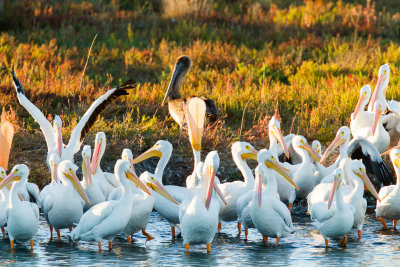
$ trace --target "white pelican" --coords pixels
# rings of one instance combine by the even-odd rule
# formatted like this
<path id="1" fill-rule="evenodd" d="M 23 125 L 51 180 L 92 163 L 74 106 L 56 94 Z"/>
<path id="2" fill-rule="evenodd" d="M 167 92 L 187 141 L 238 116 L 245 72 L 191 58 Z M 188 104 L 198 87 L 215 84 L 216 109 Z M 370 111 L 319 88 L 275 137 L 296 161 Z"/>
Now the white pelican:
<path id="1" fill-rule="evenodd" d="M 373 112 L 374 111 L 374 107 L 375 101 L 380 100 L 385 101 L 386 99 L 386 93 L 388 86 L 390 75 L 390 68 L 389 64 L 385 64 L 381 66 L 380 67 L 378 74 L 378 80 L 374 91 L 370 102 L 368 106 L 368 110 L 369 112 Z"/>
<path id="2" fill-rule="evenodd" d="M 69 228 L 73 227 L 74 225 L 78 223 L 83 213 L 84 200 L 90 205 L 90 202 L 76 175 L 77 166 L 67 159 L 58 164 L 57 169 L 57 178 L 62 182 L 56 184 L 48 189 L 46 194 L 42 200 L 41 205 L 44 215 L 50 226 L 54 227 L 57 233 L 58 241 L 60 241 L 60 229 Z"/>
<path id="3" fill-rule="evenodd" d="M 149 221 L 151 213 L 153 209 L 155 199 L 154 199 L 153 195 L 149 195 L 132 184 L 133 203 L 132 208 L 131 215 L 128 223 L 122 232 L 126 235 L 130 246 L 131 244 L 131 238 L 133 234 L 141 230 L 143 235 L 147 236 L 146 242 L 154 239 L 150 234 L 145 231 L 146 227 Z M 162 196 L 178 205 L 180 204 L 174 200 L 169 194 L 163 186 L 155 180 L 155 179 L 150 173 L 146 171 L 140 175 L 139 179 L 150 188 Z M 112 191 L 110 195 L 108 200 L 119 200 L 122 196 L 122 186 Z M 132 153 L 130 149 L 124 149 L 122 153 L 122 159 L 131 162 L 133 161 Z"/>
<path id="4" fill-rule="evenodd" d="M 93 180 L 92 177 L 90 166 L 91 150 L 90 146 L 86 145 L 85 145 L 82 150 L 82 172 L 83 178 L 81 182 L 82 186 L 82 187 L 85 191 L 91 204 L 94 205 L 105 201 L 106 199 L 103 192 L 100 187 L 98 180 Z M 88 210 L 91 206 L 87 203 L 85 202 L 84 208 L 84 212 Z"/>
<path id="5" fill-rule="evenodd" d="M 372 112 L 366 111 L 365 112 L 365 107 L 366 107 L 371 97 L 371 89 L 370 85 L 366 85 L 361 88 L 359 100 L 356 106 L 354 111 L 351 115 L 351 120 L 350 127 L 353 137 L 355 137 L 359 135 L 358 131 L 363 128 L 371 128 L 373 117 Z"/>
<path id="6" fill-rule="evenodd" d="M 400 137 L 400 103 L 394 100 L 390 100 L 392 101 L 386 101 L 387 106 L 391 113 L 384 115 L 382 115 L 382 123 L 389 134 L 390 136 L 390 144 L 389 146 L 393 147 L 397 145 L 399 143 Z"/>
<path id="7" fill-rule="evenodd" d="M 270 120 L 268 128 L 269 142 L 270 142 L 269 149 L 273 154 L 277 157 L 284 153 L 287 158 L 290 158 L 289 152 L 287 146 L 285 138 L 282 134 L 279 121 L 273 116 Z M 286 138 L 291 141 L 294 136 L 292 133 L 289 138 Z M 278 142 L 282 146 L 280 147 L 278 146 Z"/>
<path id="8" fill-rule="evenodd" d="M 318 184 L 319 184 L 324 177 L 324 174 L 326 174 L 326 170 L 325 172 L 326 167 L 322 164 L 319 163 L 319 161 L 315 161 L 314 159 L 314 163 L 316 168 L 316 172 L 314 173 L 316 186 Z M 318 140 L 314 140 L 312 143 L 312 148 L 321 159 L 322 156 L 322 148 L 321 144 Z"/>
<path id="9" fill-rule="evenodd" d="M 134 88 L 135 83 L 132 80 L 122 84 L 115 88 L 109 90 L 97 99 L 93 103 L 81 118 L 79 122 L 72 131 L 68 144 L 64 147 L 62 139 L 62 122 L 60 116 L 55 116 L 54 121 L 54 126 L 48 121 L 43 113 L 33 104 L 26 98 L 22 84 L 16 76 L 13 68 L 12 74 L 13 76 L 13 82 L 17 92 L 17 96 L 20 103 L 30 114 L 40 126 L 41 130 L 43 133 L 46 141 L 48 152 L 46 162 L 49 162 L 50 153 L 57 152 L 61 160 L 67 160 L 74 161 L 74 154 L 80 150 L 81 143 L 86 134 L 95 122 L 98 116 L 112 101 L 121 96 L 128 94 L 128 89 Z M 49 170 L 52 169 L 48 165 Z"/>
<path id="10" fill-rule="evenodd" d="M 376 217 L 382 224 L 387 230 L 389 228 L 384 220 L 393 220 L 393 227 L 396 228 L 397 220 L 400 219 L 400 184 L 400 149 L 391 149 L 390 154 L 391 160 L 396 173 L 397 180 L 396 185 L 392 185 L 386 186 L 381 188 L 379 192 L 379 197 L 381 201 L 378 200 L 376 204 Z"/>
<path id="11" fill-rule="evenodd" d="M 81 218 L 76 228 L 71 233 L 72 240 L 97 241 L 98 243 L 100 253 L 101 251 L 101 242 L 104 238 L 109 241 L 109 250 L 112 250 L 112 241 L 116 235 L 123 231 L 129 221 L 131 214 L 133 202 L 132 187 L 129 180 L 136 184 L 143 191 L 150 195 L 150 193 L 144 184 L 138 179 L 133 170 L 132 166 L 128 161 L 119 159 L 115 166 L 115 174 L 122 186 L 122 197 L 118 200 L 109 200 L 98 204 L 89 209 Z"/>
<path id="12" fill-rule="evenodd" d="M 244 181 L 240 181 L 228 182 L 220 184 L 219 187 L 228 205 L 223 205 L 220 210 L 219 217 L 218 232 L 220 232 L 221 226 L 221 221 L 233 221 L 238 220 L 238 215 L 237 202 L 239 198 L 254 187 L 254 177 L 251 170 L 248 166 L 245 160 L 250 159 L 256 160 L 258 151 L 250 144 L 246 142 L 234 142 L 231 149 L 233 159 L 237 167 L 241 172 L 243 176 Z M 238 236 L 241 232 L 241 223 L 242 222 L 238 221 Z"/>
<path id="13" fill-rule="evenodd" d="M 211 243 L 216 233 L 218 225 L 218 216 L 220 208 L 220 202 L 213 195 L 214 188 L 219 186 L 214 183 L 215 176 L 219 165 L 219 157 L 216 151 L 212 151 L 207 156 L 205 160 L 202 181 L 200 188 L 196 188 L 194 195 L 191 199 L 186 199 L 179 205 L 179 216 L 183 241 L 186 247 L 186 252 L 189 252 L 189 245 L 194 244 L 200 244 L 207 243 L 207 252 L 211 252 Z"/>
<path id="14" fill-rule="evenodd" d="M 340 243 L 341 246 L 347 246 L 347 235 L 353 227 L 354 222 L 354 218 L 355 208 L 350 204 L 344 203 L 342 193 L 341 186 L 341 182 L 343 178 L 343 171 L 340 167 L 334 171 L 334 180 L 329 198 L 328 203 L 321 203 L 321 205 L 313 205 L 311 211 L 311 218 L 316 221 L 312 224 L 314 224 L 323 236 L 325 240 L 326 247 L 328 247 L 328 237 L 344 237 Z M 336 192 L 335 202 L 336 200 L 336 209 L 330 209 L 335 195 Z"/>
<path id="15" fill-rule="evenodd" d="M 276 238 L 276 245 L 278 245 L 280 238 L 288 236 L 289 234 L 293 232 L 293 226 L 289 209 L 279 199 L 277 193 L 277 186 L 275 176 L 270 169 L 274 170 L 279 174 L 294 187 L 298 190 L 297 186 L 271 153 L 265 149 L 261 149 L 258 155 L 258 160 L 259 164 L 256 169 L 256 174 L 255 189 L 253 192 L 252 200 L 250 203 L 250 213 L 253 224 L 262 235 L 265 243 L 268 244 L 268 237 Z M 267 179 L 267 186 L 263 191 L 262 187 L 263 179 Z"/>
<path id="16" fill-rule="evenodd" d="M 117 180 L 110 183 L 105 174 L 102 170 L 100 164 L 103 155 L 105 151 L 106 140 L 106 136 L 104 132 L 99 132 L 96 134 L 94 150 L 91 163 L 91 170 L 92 180 L 96 180 L 105 198 L 108 199 L 109 194 L 116 188 L 113 184 L 118 185 Z M 113 174 L 109 174 L 108 178 L 115 177 Z"/>
<path id="17" fill-rule="evenodd" d="M 167 91 L 163 100 L 162 106 L 168 98 L 168 109 L 170 114 L 175 121 L 180 127 L 181 130 L 186 121 L 185 114 L 185 105 L 192 97 L 186 98 L 182 98 L 182 97 L 179 91 L 181 85 L 184 78 L 187 74 L 191 66 L 191 61 L 190 57 L 186 56 L 180 56 L 177 60 L 170 82 Z M 205 102 L 206 106 L 206 115 L 211 119 L 215 120 L 219 115 L 218 109 L 213 100 L 212 100 L 207 97 L 201 96 L 200 99 Z"/>
<path id="18" fill-rule="evenodd" d="M 18 195 L 19 190 L 26 184 L 22 183 L 27 181 L 29 173 L 29 170 L 27 166 L 23 164 L 19 164 L 14 167 L 10 173 L 0 184 L 0 189 L 10 183 L 13 183 L 9 197 L 9 203 L 7 211 L 7 229 L 10 242 L 11 251 L 13 251 L 14 244 L 14 240 L 21 241 L 30 241 L 31 250 L 33 250 L 34 241 L 32 240 L 38 231 L 39 221 L 39 210 L 36 204 L 26 201 L 22 201 Z"/>

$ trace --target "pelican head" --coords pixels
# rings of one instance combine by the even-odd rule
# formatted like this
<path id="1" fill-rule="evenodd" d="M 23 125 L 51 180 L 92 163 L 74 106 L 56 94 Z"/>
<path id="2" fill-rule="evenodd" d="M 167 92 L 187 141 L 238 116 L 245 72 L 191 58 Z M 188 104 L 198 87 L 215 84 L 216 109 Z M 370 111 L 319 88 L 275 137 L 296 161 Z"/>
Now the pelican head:
<path id="1" fill-rule="evenodd" d="M 358 102 L 354 111 L 351 115 L 351 119 L 354 120 L 357 116 L 359 112 L 362 108 L 363 111 L 365 107 L 368 103 L 371 97 L 371 88 L 369 84 L 367 84 L 362 87 L 360 91 L 360 97 Z"/>
<path id="2" fill-rule="evenodd" d="M 335 193 L 338 187 L 340 186 L 341 182 L 342 181 L 344 176 L 342 168 L 336 168 L 333 174 L 334 176 L 334 182 L 333 182 L 331 191 L 329 196 L 328 203 L 328 209 L 330 209 L 331 205 L 332 205 Z"/>
<path id="3" fill-rule="evenodd" d="M 62 133 L 62 122 L 61 118 L 57 115 L 56 115 L 53 122 L 53 128 L 55 132 L 56 138 L 56 142 L 59 155 L 61 158 L 63 146 Z"/>
<path id="4" fill-rule="evenodd" d="M 353 160 L 350 164 L 350 168 L 363 182 L 365 186 L 377 200 L 380 201 L 378 194 L 370 180 L 366 174 L 366 170 L 365 166 L 361 161 L 357 160 Z"/>
<path id="5" fill-rule="evenodd" d="M 227 204 L 225 199 L 217 184 L 215 183 L 215 179 L 216 173 L 219 167 L 220 161 L 219 155 L 218 155 L 217 151 L 212 151 L 208 153 L 204 162 L 203 173 L 203 184 L 208 182 L 208 188 L 206 197 L 206 201 L 205 205 L 206 209 L 208 209 L 210 205 L 213 192 L 213 189 L 215 189 L 217 193 L 226 206 L 226 204 Z"/>
<path id="6" fill-rule="evenodd" d="M 123 160 L 127 160 L 128 161 L 132 164 L 133 159 L 133 155 L 131 150 L 127 148 L 126 148 L 124 149 L 123 149 L 121 157 Z"/>
<path id="7" fill-rule="evenodd" d="M 138 187 L 150 196 L 151 196 L 151 194 L 149 190 L 137 176 L 132 165 L 129 161 L 125 160 L 119 159 L 116 163 L 114 170 L 115 173 L 117 178 L 121 184 L 126 186 L 127 184 L 126 179 L 131 181 L 132 182 Z"/>
<path id="8" fill-rule="evenodd" d="M 385 100 L 386 91 L 388 86 L 390 75 L 390 68 L 389 64 L 385 64 L 380 67 L 378 74 L 378 80 L 373 94 L 370 102 L 368 108 L 369 111 L 373 111 L 373 106 L 376 100 L 379 99 L 379 95 L 380 96 L 385 98 L 380 100 Z"/>
<path id="9" fill-rule="evenodd" d="M 59 183 L 58 182 L 58 178 L 57 167 L 61 160 L 59 154 L 56 152 L 52 152 L 48 158 L 47 163 L 49 167 L 51 175 L 51 180 L 53 184 Z"/>
<path id="10" fill-rule="evenodd" d="M 172 96 L 175 98 L 181 98 L 179 91 L 183 78 L 186 76 L 191 66 L 191 61 L 190 57 L 183 55 L 178 58 L 175 67 L 165 96 L 163 100 L 162 105 L 165 103 L 166 99 Z"/>
<path id="11" fill-rule="evenodd" d="M 262 198 L 262 184 L 263 178 L 267 173 L 266 168 L 272 169 L 276 172 L 290 184 L 298 190 L 300 189 L 298 187 L 285 170 L 279 163 L 277 160 L 270 151 L 266 149 L 261 149 L 263 150 L 260 150 L 257 156 L 257 160 L 259 164 L 258 166 L 258 170 L 256 173 L 256 180 L 255 182 L 258 199 L 259 208 L 260 206 L 261 208 Z"/>
<path id="12" fill-rule="evenodd" d="M 7 175 L 5 169 L 2 167 L 0 167 L 0 182 L 1 182 L 5 179 Z M 11 184 L 10 184 L 5 187 L 9 190 L 11 189 Z"/>
<path id="13" fill-rule="evenodd" d="M 315 139 L 312 143 L 312 149 L 320 156 L 322 156 L 322 150 L 320 141 L 316 140 Z"/>
<path id="14" fill-rule="evenodd" d="M 75 164 L 68 160 L 63 160 L 65 161 L 60 162 L 57 168 L 58 176 L 62 183 L 66 184 L 71 183 L 75 189 L 81 197 L 87 204 L 91 206 L 91 204 L 86 193 L 83 188 L 76 174 L 76 171 L 78 168 Z"/>
<path id="15" fill-rule="evenodd" d="M 232 144 L 232 154 L 235 154 L 240 155 L 241 159 L 244 161 L 247 159 L 257 160 L 257 156 L 258 152 L 252 145 L 247 142 L 243 142 L 237 141 Z"/>
<path id="16" fill-rule="evenodd" d="M 105 150 L 106 144 L 106 136 L 104 132 L 99 132 L 96 134 L 95 141 L 94 151 L 91 163 L 91 173 L 94 174 L 95 174 L 99 165 L 99 163 L 103 154 Z"/>
<path id="17" fill-rule="evenodd" d="M 287 158 L 291 157 L 290 156 L 285 142 L 282 134 L 279 121 L 273 116 L 270 121 L 269 124 L 269 138 L 271 143 L 273 139 L 276 139 L 277 142 L 279 142 Z"/>
<path id="18" fill-rule="evenodd" d="M 379 122 L 380 116 L 385 112 L 386 108 L 386 101 L 379 99 L 375 101 L 374 108 L 374 117 L 372 127 L 372 135 L 375 135 L 376 130 Z"/>
<path id="19" fill-rule="evenodd" d="M 320 160 L 320 156 L 309 146 L 305 137 L 299 135 L 295 135 L 297 136 L 293 137 L 292 144 L 296 147 L 302 149 L 303 149 L 314 159 L 318 162 Z"/>
<path id="20" fill-rule="evenodd" d="M 82 171 L 83 175 L 87 180 L 88 185 L 91 186 L 92 180 L 91 172 L 90 167 L 91 149 L 92 148 L 88 145 L 85 145 L 82 150 Z"/>
<path id="21" fill-rule="evenodd" d="M 10 173 L 7 177 L 4 178 L 0 184 L 0 189 L 12 183 L 13 182 L 27 181 L 29 174 L 29 168 L 24 164 L 19 164 L 15 166 L 14 166 Z"/>
<path id="22" fill-rule="evenodd" d="M 160 140 L 156 142 L 156 143 L 153 147 L 149 149 L 134 159 L 133 158 L 132 164 L 136 164 L 154 156 L 161 158 L 163 155 L 170 156 L 172 152 L 172 144 L 169 142 L 164 140 Z"/>
<path id="23" fill-rule="evenodd" d="M 326 160 L 329 154 L 333 152 L 336 148 L 342 145 L 350 140 L 350 129 L 346 126 L 342 126 L 338 131 L 335 138 L 326 150 L 319 162 L 321 164 Z"/>

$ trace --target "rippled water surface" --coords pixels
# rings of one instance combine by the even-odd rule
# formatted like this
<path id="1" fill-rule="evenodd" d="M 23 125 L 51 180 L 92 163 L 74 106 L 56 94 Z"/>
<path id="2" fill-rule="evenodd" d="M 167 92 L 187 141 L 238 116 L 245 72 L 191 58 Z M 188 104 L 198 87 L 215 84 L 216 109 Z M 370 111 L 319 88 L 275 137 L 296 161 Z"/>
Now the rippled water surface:
<path id="1" fill-rule="evenodd" d="M 383 230 L 380 224 L 374 218 L 373 214 L 367 216 L 361 241 L 359 241 L 355 229 L 349 236 L 347 248 L 338 247 L 337 241 L 330 240 L 330 248 L 326 249 L 323 238 L 311 224 L 309 217 L 302 211 L 296 210 L 294 218 L 295 233 L 288 237 L 283 239 L 278 247 L 273 246 L 275 239 L 270 239 L 269 247 L 265 247 L 260 234 L 254 229 L 249 229 L 249 239 L 246 243 L 242 238 L 237 237 L 236 223 L 223 223 L 221 233 L 216 236 L 212 245 L 211 254 L 207 254 L 204 246 L 199 245 L 191 246 L 191 252 L 187 255 L 181 239 L 171 240 L 169 224 L 154 211 L 147 230 L 155 239 L 146 243 L 141 233 L 134 236 L 134 244 L 130 247 L 124 238 L 115 238 L 112 252 L 108 252 L 108 244 L 104 241 L 102 254 L 98 253 L 97 242 L 80 242 L 75 246 L 68 239 L 68 230 L 62 231 L 62 241 L 60 245 L 55 241 L 49 241 L 49 232 L 47 224 L 41 215 L 39 232 L 35 239 L 35 246 L 33 252 L 30 252 L 29 243 L 17 243 L 13 253 L 10 252 L 8 239 L 0 241 L 0 255 L 2 263 L 19 263 L 39 265 L 100 265 L 116 263 L 121 265 L 133 263 L 143 265 L 211 265 L 237 265 L 252 264 L 295 265 L 317 264 L 330 265 L 400 265 L 400 259 L 399 246 L 400 236 L 399 232 L 391 230 Z"/>

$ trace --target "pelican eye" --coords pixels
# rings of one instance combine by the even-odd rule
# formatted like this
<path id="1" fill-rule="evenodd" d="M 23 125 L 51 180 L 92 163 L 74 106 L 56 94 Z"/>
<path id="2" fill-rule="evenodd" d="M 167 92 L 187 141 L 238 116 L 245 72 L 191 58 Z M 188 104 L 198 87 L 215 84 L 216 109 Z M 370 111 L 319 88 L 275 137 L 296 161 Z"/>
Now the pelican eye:
<path id="1" fill-rule="evenodd" d="M 250 150 L 250 146 L 248 145 L 247 144 L 245 148 L 249 150 Z"/>
<path id="2" fill-rule="evenodd" d="M 14 173 L 17 173 L 18 171 L 18 169 L 16 169 L 15 168 Z"/>
<path id="3" fill-rule="evenodd" d="M 359 168 L 360 173 L 362 170 L 362 168 Z"/>
<path id="4" fill-rule="evenodd" d="M 341 176 L 340 172 L 338 175 L 338 178 L 342 177 Z"/>
<path id="5" fill-rule="evenodd" d="M 341 133 L 341 136 L 345 135 L 344 134 L 343 130 Z"/>

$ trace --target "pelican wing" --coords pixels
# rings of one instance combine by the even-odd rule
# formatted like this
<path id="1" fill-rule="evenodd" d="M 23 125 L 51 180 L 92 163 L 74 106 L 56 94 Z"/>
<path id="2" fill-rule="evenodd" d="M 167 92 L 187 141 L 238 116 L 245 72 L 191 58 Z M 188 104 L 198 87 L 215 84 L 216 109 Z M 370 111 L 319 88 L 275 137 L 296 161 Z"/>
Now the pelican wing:
<path id="1" fill-rule="evenodd" d="M 379 194 L 378 195 L 381 201 L 383 201 L 383 199 L 384 199 L 392 192 L 395 187 L 395 185 L 388 185 L 390 186 L 386 186 L 382 187 L 379 191 Z"/>
<path id="2" fill-rule="evenodd" d="M 46 143 L 48 148 L 56 148 L 56 142 L 54 133 L 53 128 L 50 122 L 46 118 L 42 112 L 33 104 L 29 101 L 25 95 L 25 92 L 21 83 L 19 79 L 17 78 L 13 68 L 12 72 L 13 78 L 13 83 L 15 88 L 17 92 L 17 96 L 20 103 L 29 113 L 39 125 L 42 132 L 45 138 Z"/>
<path id="3" fill-rule="evenodd" d="M 11 149 L 14 132 L 14 128 L 12 124 L 8 121 L 4 120 L 0 125 L 0 166 L 7 170 L 8 167 L 9 157 Z"/>
<path id="4" fill-rule="evenodd" d="M 400 113 L 388 113 L 390 114 L 382 115 L 382 122 L 383 126 L 390 136 L 390 145 L 395 145 L 398 143 L 400 136 Z"/>
<path id="5" fill-rule="evenodd" d="M 400 102 L 393 100 L 389 101 L 385 101 L 387 102 L 387 106 L 390 111 L 398 115 L 399 117 L 400 115 Z"/>
<path id="6" fill-rule="evenodd" d="M 290 228 L 294 227 L 293 226 L 291 216 L 289 210 L 285 204 L 279 200 L 278 199 L 274 201 L 272 201 L 272 207 L 274 210 L 274 211 L 278 213 L 280 217 L 284 220 L 285 224 Z"/>
<path id="7" fill-rule="evenodd" d="M 34 200 L 37 204 L 39 201 L 39 194 L 40 192 L 38 186 L 36 184 L 28 182 L 27 184 L 26 182 L 26 188 L 29 194 L 30 198 L 34 199 Z"/>
<path id="8" fill-rule="evenodd" d="M 39 210 L 38 206 L 34 203 L 29 202 L 25 202 L 28 203 L 30 205 L 35 214 L 36 219 L 39 220 Z"/>
<path id="9" fill-rule="evenodd" d="M 391 174 L 388 168 L 381 157 L 379 152 L 369 141 L 362 137 L 358 136 L 351 141 L 349 145 L 348 151 L 348 155 L 353 159 L 361 159 L 365 166 L 368 173 L 372 174 L 379 182 L 382 185 L 389 185 L 395 183 L 394 178 Z"/>
<path id="10" fill-rule="evenodd" d="M 322 223 L 328 220 L 333 217 L 334 214 L 336 209 L 334 205 L 329 209 L 328 210 L 328 206 L 327 202 L 319 202 L 312 205 L 310 215 L 312 220 Z"/>
<path id="11" fill-rule="evenodd" d="M 128 89 L 134 88 L 135 82 L 131 80 L 120 85 L 116 88 L 111 89 L 97 99 L 89 108 L 82 117 L 71 133 L 70 139 L 68 144 L 65 150 L 68 155 L 72 155 L 79 151 L 83 139 L 95 122 L 99 114 L 113 101 L 119 97 L 124 95 L 128 95 Z"/>
<path id="12" fill-rule="evenodd" d="M 91 231 L 108 217 L 113 212 L 116 201 L 106 201 L 96 205 L 92 207 L 86 212 L 82 216 L 77 227 L 72 231 L 71 236 L 73 240 L 77 240 L 84 235 L 90 234 Z"/>

